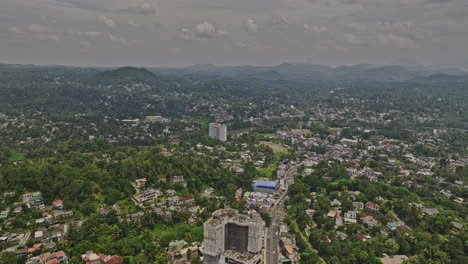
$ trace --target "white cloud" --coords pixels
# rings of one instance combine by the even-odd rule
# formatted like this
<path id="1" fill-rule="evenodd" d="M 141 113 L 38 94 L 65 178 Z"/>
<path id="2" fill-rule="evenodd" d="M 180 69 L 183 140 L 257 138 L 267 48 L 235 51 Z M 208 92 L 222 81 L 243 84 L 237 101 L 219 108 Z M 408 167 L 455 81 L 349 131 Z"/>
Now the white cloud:
<path id="1" fill-rule="evenodd" d="M 249 35 L 254 35 L 258 33 L 258 26 L 256 22 L 251 18 L 249 18 L 245 21 L 244 26 L 245 24 L 245 29 Z"/>
<path id="2" fill-rule="evenodd" d="M 181 31 L 181 33 L 180 37 L 184 39 L 191 39 L 191 35 L 192 35 L 190 30 L 186 28 L 182 28 Z"/>
<path id="3" fill-rule="evenodd" d="M 206 21 L 202 22 L 204 23 L 197 24 L 193 30 L 191 31 L 185 28 L 182 29 L 182 32 L 183 38 L 190 38 L 194 37 L 196 38 L 203 39 L 210 38 L 218 36 L 224 36 L 229 34 L 225 30 L 217 29 L 215 25 Z"/>
<path id="4" fill-rule="evenodd" d="M 105 35 L 107 39 L 111 41 L 122 45 L 129 46 L 130 46 L 130 44 L 126 39 L 119 36 L 117 36 L 109 32 L 108 31 Z"/>
<path id="5" fill-rule="evenodd" d="M 216 35 L 216 29 L 213 24 L 210 23 L 205 21 L 206 22 L 201 23 L 197 25 L 196 26 L 194 31 L 196 36 L 202 38 L 207 38 L 212 37 Z"/>
<path id="6" fill-rule="evenodd" d="M 383 21 L 379 21 L 377 24 L 377 28 L 380 30 L 390 32 L 409 33 L 413 28 L 413 22 L 409 21 L 401 22 L 393 22 Z"/>
<path id="7" fill-rule="evenodd" d="M 409 38 L 395 35 L 391 33 L 387 34 L 383 34 L 378 36 L 378 42 L 383 45 L 403 49 L 412 49 L 417 47 L 418 46 L 414 40 Z"/>
<path id="8" fill-rule="evenodd" d="M 361 31 L 367 31 L 368 29 L 369 28 L 365 25 L 361 23 L 351 23 L 347 25 L 349 26 L 348 27 L 352 29 L 352 30 Z"/>
<path id="9" fill-rule="evenodd" d="M 110 28 L 115 28 L 116 26 L 116 24 L 113 19 L 107 17 L 103 15 L 99 15 L 98 17 L 98 21 L 103 24 Z"/>
<path id="10" fill-rule="evenodd" d="M 305 32 L 309 32 L 318 33 L 327 32 L 328 30 L 329 29 L 325 26 L 315 26 L 317 25 L 312 26 L 308 24 L 304 24 L 303 27 Z"/>
<path id="11" fill-rule="evenodd" d="M 123 9 L 119 10 L 122 12 L 128 13 L 130 14 L 145 15 L 149 15 L 156 14 L 157 10 L 156 7 L 151 4 L 147 2 L 145 2 L 138 6 L 133 6 Z"/>
<path id="12" fill-rule="evenodd" d="M 15 26 L 12 26 L 8 28 L 8 31 L 15 34 L 21 34 L 23 33 L 20 29 Z"/>
<path id="13" fill-rule="evenodd" d="M 92 43 L 91 42 L 86 40 L 83 40 L 79 42 L 80 47 L 80 51 L 83 52 L 85 52 L 89 51 L 92 46 Z"/>
<path id="14" fill-rule="evenodd" d="M 347 33 L 343 35 L 344 40 L 348 43 L 354 45 L 358 45 L 363 44 L 363 41 L 359 39 L 356 35 L 349 33 Z"/>
<path id="15" fill-rule="evenodd" d="M 236 41 L 234 44 L 235 47 L 241 48 L 245 48 L 249 47 L 249 44 L 246 43 L 241 41 Z"/>
<path id="16" fill-rule="evenodd" d="M 50 31 L 48 27 L 43 25 L 37 24 L 30 24 L 28 28 L 29 32 L 34 33 L 48 33 Z"/>
<path id="17" fill-rule="evenodd" d="M 103 34 L 101 32 L 93 31 L 86 31 L 88 32 L 83 32 L 82 35 L 89 38 L 98 38 L 102 36 Z"/>
<path id="18" fill-rule="evenodd" d="M 133 20 L 129 20 L 128 23 L 128 25 L 133 27 L 137 28 L 141 27 L 141 25 Z"/>
<path id="19" fill-rule="evenodd" d="M 48 34 L 47 33 L 46 38 L 50 40 L 59 41 L 59 37 L 55 34 Z"/>

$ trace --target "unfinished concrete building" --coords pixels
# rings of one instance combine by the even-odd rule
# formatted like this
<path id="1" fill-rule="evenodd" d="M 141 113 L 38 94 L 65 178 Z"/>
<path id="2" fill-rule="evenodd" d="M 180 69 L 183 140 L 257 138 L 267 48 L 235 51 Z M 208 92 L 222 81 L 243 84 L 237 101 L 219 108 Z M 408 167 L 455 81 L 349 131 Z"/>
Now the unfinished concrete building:
<path id="1" fill-rule="evenodd" d="M 265 224 L 261 217 L 258 213 L 254 212 L 247 214 L 240 214 L 236 209 L 222 209 L 213 213 L 212 217 L 204 223 L 204 255 L 203 264 L 254 264 L 261 263 Z"/>

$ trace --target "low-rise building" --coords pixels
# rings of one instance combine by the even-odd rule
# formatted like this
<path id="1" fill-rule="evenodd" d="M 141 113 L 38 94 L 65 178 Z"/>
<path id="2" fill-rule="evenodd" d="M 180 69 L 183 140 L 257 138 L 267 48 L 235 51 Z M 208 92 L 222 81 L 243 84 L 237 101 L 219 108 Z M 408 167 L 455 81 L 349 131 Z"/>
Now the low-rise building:
<path id="1" fill-rule="evenodd" d="M 275 193 L 277 193 L 278 192 L 279 182 L 277 181 L 253 181 L 252 185 L 255 193 L 256 192 Z"/>

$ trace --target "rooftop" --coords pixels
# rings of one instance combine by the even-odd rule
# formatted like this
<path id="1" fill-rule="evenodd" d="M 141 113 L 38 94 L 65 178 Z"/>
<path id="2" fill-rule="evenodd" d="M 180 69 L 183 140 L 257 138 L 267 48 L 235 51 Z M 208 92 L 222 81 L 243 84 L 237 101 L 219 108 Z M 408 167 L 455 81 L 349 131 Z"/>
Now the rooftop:
<path id="1" fill-rule="evenodd" d="M 254 212 L 251 212 L 247 214 L 240 214 L 237 210 L 229 208 L 225 209 L 221 209 L 213 213 L 211 219 L 210 219 L 205 223 L 215 226 L 222 224 L 224 222 L 248 223 L 257 224 L 263 223 L 263 221 L 261 217 L 258 213 Z"/>
<path id="2" fill-rule="evenodd" d="M 278 181 L 253 181 L 253 184 L 257 187 L 272 188 L 276 188 L 278 187 L 279 183 Z"/>

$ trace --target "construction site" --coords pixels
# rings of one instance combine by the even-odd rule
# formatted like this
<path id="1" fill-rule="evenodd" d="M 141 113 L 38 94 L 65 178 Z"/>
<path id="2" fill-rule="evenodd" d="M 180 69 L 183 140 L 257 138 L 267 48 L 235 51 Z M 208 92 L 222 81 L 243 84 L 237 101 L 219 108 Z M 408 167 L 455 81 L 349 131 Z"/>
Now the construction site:
<path id="1" fill-rule="evenodd" d="M 262 253 L 265 228 L 265 224 L 261 217 L 257 212 L 253 211 L 243 214 L 234 209 L 222 209 L 213 213 L 212 217 L 204 223 L 203 264 L 210 264 L 230 263 L 235 264 L 254 264 L 261 263 L 262 259 Z"/>

